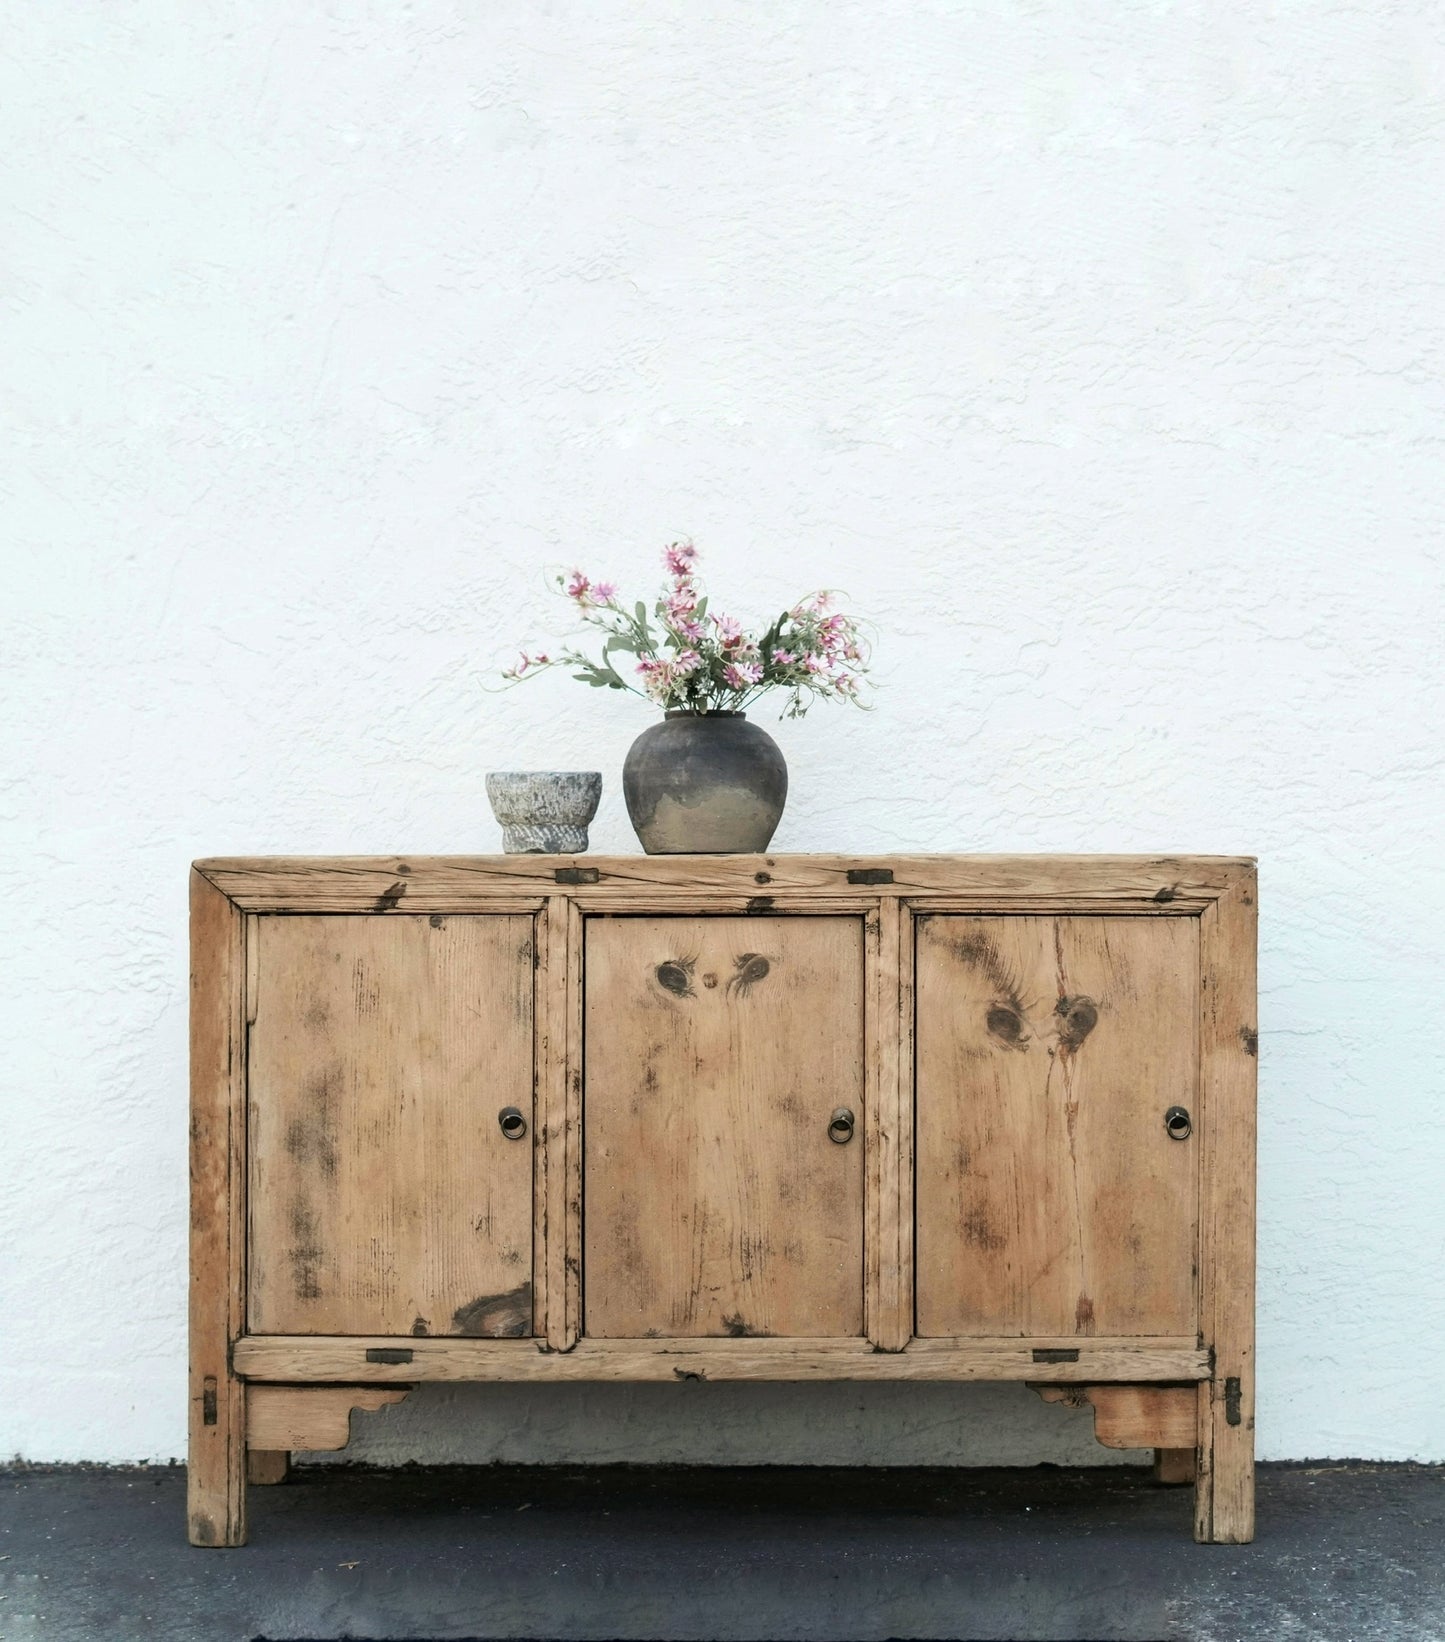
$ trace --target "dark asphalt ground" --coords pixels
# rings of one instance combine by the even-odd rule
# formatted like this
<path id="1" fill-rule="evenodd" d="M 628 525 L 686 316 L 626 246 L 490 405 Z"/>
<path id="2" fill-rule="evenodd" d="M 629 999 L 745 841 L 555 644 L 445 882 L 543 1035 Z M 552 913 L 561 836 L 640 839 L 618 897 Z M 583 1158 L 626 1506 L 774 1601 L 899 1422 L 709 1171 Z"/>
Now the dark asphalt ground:
<path id="1" fill-rule="evenodd" d="M 1272 1465 L 1260 1468 L 1258 1540 L 1249 1548 L 1194 1545 L 1189 1489 L 1159 1489 L 1138 1469 L 1008 1471 L 592 1468 L 303 1468 L 284 1486 L 251 1490 L 251 1544 L 235 1551 L 193 1549 L 184 1542 L 184 1469 L 16 1468 L 0 1471 L 0 1632 L 4 1642 L 254 1642 L 516 1639 L 951 1639 L 1108 1642 L 1334 1642 L 1445 1642 L 1445 1467 Z"/>

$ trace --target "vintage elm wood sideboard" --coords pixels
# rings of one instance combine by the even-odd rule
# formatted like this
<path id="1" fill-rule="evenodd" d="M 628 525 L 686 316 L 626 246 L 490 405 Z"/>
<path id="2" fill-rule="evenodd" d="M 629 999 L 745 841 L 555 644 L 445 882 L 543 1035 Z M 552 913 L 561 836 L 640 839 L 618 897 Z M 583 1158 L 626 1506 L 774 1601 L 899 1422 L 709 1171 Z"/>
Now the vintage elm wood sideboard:
<path id="1" fill-rule="evenodd" d="M 1092 1412 L 1096 1438 L 1114 1447 L 1153 1447 L 1163 1479 L 1194 1482 L 1196 1538 L 1239 1543 L 1252 1537 L 1256 872 L 1246 858 L 765 856 L 221 859 L 198 862 L 192 876 L 192 1230 L 189 1527 L 196 1545 L 243 1544 L 247 1482 L 279 1481 L 292 1451 L 344 1447 L 352 1411 L 397 1402 L 420 1380 L 1014 1380 Z"/>

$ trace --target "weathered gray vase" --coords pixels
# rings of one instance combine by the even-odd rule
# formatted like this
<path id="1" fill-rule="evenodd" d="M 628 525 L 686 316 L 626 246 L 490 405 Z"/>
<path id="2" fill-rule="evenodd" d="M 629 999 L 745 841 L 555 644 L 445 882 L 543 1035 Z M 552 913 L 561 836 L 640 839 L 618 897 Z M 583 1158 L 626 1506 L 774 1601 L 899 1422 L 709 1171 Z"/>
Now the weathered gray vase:
<path id="1" fill-rule="evenodd" d="M 785 806 L 788 779 L 785 759 L 774 739 L 739 712 L 694 713 L 669 710 L 661 721 L 643 732 L 630 747 L 624 764 L 623 789 L 629 816 L 646 853 L 759 853 L 767 849 Z"/>
<path id="2" fill-rule="evenodd" d="M 506 853 L 582 853 L 588 849 L 588 826 L 598 807 L 602 784 L 601 772 L 493 772 L 486 775 L 486 790 L 493 811 L 503 830 L 503 848 Z"/>

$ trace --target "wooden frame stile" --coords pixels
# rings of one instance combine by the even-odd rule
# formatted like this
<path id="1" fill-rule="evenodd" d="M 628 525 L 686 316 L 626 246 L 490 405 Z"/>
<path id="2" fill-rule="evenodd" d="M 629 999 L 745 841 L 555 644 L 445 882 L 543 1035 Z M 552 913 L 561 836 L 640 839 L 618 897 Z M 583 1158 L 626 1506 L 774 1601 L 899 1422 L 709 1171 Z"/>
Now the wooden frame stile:
<path id="1" fill-rule="evenodd" d="M 865 1249 L 867 1290 L 865 1312 L 867 1335 L 878 1351 L 902 1352 L 913 1334 L 912 1279 L 909 1193 L 905 1188 L 905 1176 L 911 1181 L 911 1089 L 905 1089 L 902 1044 L 904 1028 L 900 978 L 902 911 L 898 897 L 882 898 L 866 916 L 865 1044 L 867 1061 L 866 1138 L 868 1149 Z"/>
<path id="2" fill-rule="evenodd" d="M 550 900 L 533 918 L 533 981 L 533 1136 L 534 1158 L 533 1189 L 533 1336 L 540 1341 L 547 1341 L 550 1297 L 547 1251 L 547 1226 L 550 1203 L 550 1175 L 553 1164 L 551 1107 L 552 1058 L 549 1052 L 555 938 Z"/>
<path id="3" fill-rule="evenodd" d="M 248 1003 L 247 919 L 233 902 L 195 869 L 190 878 L 191 1013 L 189 1394 L 188 1526 L 191 1542 L 203 1546 L 237 1546 L 246 1540 L 246 1478 L 245 1383 L 235 1371 L 231 1352 L 243 1332 L 245 1287 L 246 1135 L 245 1044 Z"/>
<path id="4" fill-rule="evenodd" d="M 546 1096 L 538 1115 L 539 1149 L 542 1154 L 542 1187 L 538 1194 L 538 1241 L 534 1256 L 542 1275 L 545 1311 L 537 1317 L 537 1333 L 548 1352 L 570 1352 L 578 1335 L 578 1288 L 580 1224 L 580 1133 L 578 1099 L 580 1093 L 581 917 L 575 900 L 565 895 L 550 896 L 538 924 L 545 924 L 546 962 L 538 1014 L 546 1023 L 539 1044 L 538 1078 Z"/>
<path id="5" fill-rule="evenodd" d="M 1253 864 L 1238 865 L 1230 883 L 1201 917 L 1200 1096 L 1203 1144 L 1199 1225 L 1201 1342 L 1212 1349 L 1212 1375 L 1198 1387 L 1199 1425 L 1195 1495 L 1195 1538 L 1201 1542 L 1246 1543 L 1254 1537 L 1254 1360 L 1257 1023 L 1255 1016 L 1257 953 L 1257 874 Z"/>
<path id="6" fill-rule="evenodd" d="M 249 1069 L 251 1054 L 251 1034 L 256 1022 L 259 1003 L 259 965 L 260 953 L 259 914 L 246 912 L 243 919 L 246 964 L 244 989 L 245 1055 L 241 1099 L 246 1146 L 243 1154 L 242 1177 L 246 1184 L 243 1217 L 248 1272 L 252 1236 L 249 1182 L 250 1122 Z M 258 1441 L 257 1414 L 258 1398 L 264 1401 L 265 1392 L 276 1389 L 249 1385 L 245 1388 L 244 1409 L 245 1480 L 249 1485 L 272 1486 L 285 1481 L 289 1473 L 291 1456 L 290 1445 L 269 1447 Z M 246 1327 L 245 1311 L 249 1305 L 249 1278 L 247 1299 L 243 1305 L 241 1327 Z M 397 1394 L 398 1398 L 406 1396 L 404 1391 Z"/>
<path id="7" fill-rule="evenodd" d="M 582 1326 L 581 1256 L 583 1203 L 582 1184 L 582 1101 L 585 945 L 583 911 L 577 900 L 569 901 L 566 911 L 566 936 L 568 956 L 568 982 L 565 997 L 564 1047 L 565 1065 L 564 1094 L 564 1130 L 566 1138 L 563 1256 L 564 1326 L 562 1350 L 570 1352 L 577 1346 Z"/>
<path id="8" fill-rule="evenodd" d="M 883 1179 L 885 1172 L 883 1157 L 884 1137 L 890 1127 L 882 1110 L 880 1046 L 881 1040 L 879 1005 L 881 1001 L 880 916 L 876 903 L 863 917 L 863 1117 L 862 1134 L 864 1149 L 863 1190 L 863 1306 L 863 1332 L 876 1349 L 882 1349 L 880 1336 L 890 1332 L 885 1321 L 884 1289 L 890 1285 L 884 1239 Z"/>
<path id="9" fill-rule="evenodd" d="M 898 1031 L 896 1076 L 897 1092 L 899 1235 L 899 1336 L 904 1350 L 912 1339 L 916 1325 L 915 1112 L 915 929 L 912 909 L 902 898 L 891 901 L 898 920 L 898 959 L 897 1004 Z"/>

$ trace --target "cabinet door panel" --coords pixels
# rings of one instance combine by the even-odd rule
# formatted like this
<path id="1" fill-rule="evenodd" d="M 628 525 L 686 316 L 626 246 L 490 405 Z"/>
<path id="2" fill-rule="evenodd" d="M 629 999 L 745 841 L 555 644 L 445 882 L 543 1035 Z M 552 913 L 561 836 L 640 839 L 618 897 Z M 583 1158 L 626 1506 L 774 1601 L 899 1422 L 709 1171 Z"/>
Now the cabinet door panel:
<path id="1" fill-rule="evenodd" d="M 513 1336 L 532 1332 L 532 1243 L 533 975 L 531 918 L 514 916 L 388 916 L 264 916 L 257 921 L 256 999 L 249 1058 L 250 1156 L 249 1326 L 253 1332 Z M 529 1138 L 511 1142 L 499 1130 L 498 1112 L 511 1104 L 528 1116 Z"/>
<path id="2" fill-rule="evenodd" d="M 917 1329 L 921 1336 L 1012 1335 L 1178 1335 L 1195 1333 L 1194 1265 L 1197 1207 L 1197 1143 L 1171 1139 L 1163 1115 L 1175 1103 L 1197 1111 L 1198 920 L 1185 918 L 939 916 L 918 919 L 916 963 Z"/>
<path id="3" fill-rule="evenodd" d="M 859 918 L 709 917 L 590 919 L 586 934 L 584 1118 L 584 1332 L 595 1337 L 774 1335 L 806 1337 L 860 1335 L 863 1327 L 863 939 Z M 856 1114 L 855 1137 L 844 1145 L 829 1139 L 830 1117 L 841 1106 Z"/>

